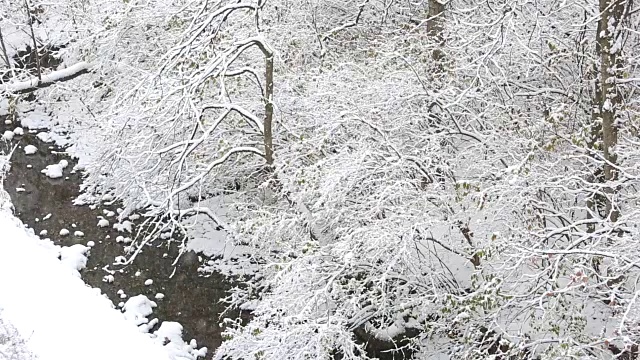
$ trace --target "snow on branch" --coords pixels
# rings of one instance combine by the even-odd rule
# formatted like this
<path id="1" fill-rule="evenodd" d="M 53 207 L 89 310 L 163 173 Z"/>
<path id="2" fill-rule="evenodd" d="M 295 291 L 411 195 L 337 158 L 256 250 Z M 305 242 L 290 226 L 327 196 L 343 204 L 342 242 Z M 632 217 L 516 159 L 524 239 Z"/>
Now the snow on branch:
<path id="1" fill-rule="evenodd" d="M 45 88 L 55 83 L 69 80 L 86 73 L 91 69 L 92 65 L 87 62 L 80 62 L 63 69 L 57 70 L 49 74 L 42 76 L 41 81 L 36 77 L 32 77 L 31 79 L 24 81 L 0 85 L 0 92 L 13 93 L 24 93 L 34 91 L 41 88 Z"/>
<path id="2" fill-rule="evenodd" d="M 264 157 L 264 153 L 256 148 L 252 147 L 238 147 L 228 151 L 219 158 L 211 162 L 206 168 L 206 169 L 197 176 L 194 177 L 176 189 L 172 191 L 170 199 L 193 186 L 200 181 L 216 167 L 226 162 L 232 155 L 244 153 L 252 153 L 259 156 Z"/>

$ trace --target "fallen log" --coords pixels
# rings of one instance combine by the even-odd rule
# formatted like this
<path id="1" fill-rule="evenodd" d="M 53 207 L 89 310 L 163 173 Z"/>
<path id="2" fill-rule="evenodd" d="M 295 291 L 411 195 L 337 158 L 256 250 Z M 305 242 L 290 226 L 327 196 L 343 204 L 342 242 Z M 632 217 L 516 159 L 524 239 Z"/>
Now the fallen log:
<path id="1" fill-rule="evenodd" d="M 92 64 L 85 62 L 80 62 L 66 68 L 54 71 L 48 74 L 41 76 L 41 79 L 34 77 L 28 80 L 19 82 L 0 84 L 0 94 L 4 93 L 25 94 L 39 89 L 48 87 L 56 83 L 70 80 L 75 78 L 90 71 Z"/>

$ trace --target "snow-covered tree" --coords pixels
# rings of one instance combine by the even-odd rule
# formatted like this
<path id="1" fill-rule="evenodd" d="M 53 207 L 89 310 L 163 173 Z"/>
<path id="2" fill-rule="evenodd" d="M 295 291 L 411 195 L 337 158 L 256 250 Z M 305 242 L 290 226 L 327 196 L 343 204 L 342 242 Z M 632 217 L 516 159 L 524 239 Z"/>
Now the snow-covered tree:
<path id="1" fill-rule="evenodd" d="M 189 216 L 204 212 L 228 232 L 230 240 L 251 246 L 268 264 L 261 275 L 230 296 L 235 305 L 258 300 L 248 325 L 230 324 L 228 339 L 215 355 L 219 358 L 323 358 L 364 359 L 389 349 L 424 359 L 446 356 L 468 359 L 569 358 L 596 359 L 637 352 L 638 340 L 638 203 L 638 7 L 623 0 L 537 2 L 514 0 L 472 1 L 314 0 L 156 1 L 107 2 L 108 16 L 97 3 L 83 2 L 92 25 L 89 38 L 74 45 L 72 53 L 95 63 L 94 73 L 83 86 L 103 135 L 95 139 L 102 152 L 96 163 L 88 167 L 87 191 L 113 193 L 126 204 L 123 216 L 134 210 L 145 210 L 150 231 L 139 239 L 148 242 L 168 223 L 180 228 Z M 223 219 L 206 206 L 205 198 L 229 196 L 234 202 Z"/>

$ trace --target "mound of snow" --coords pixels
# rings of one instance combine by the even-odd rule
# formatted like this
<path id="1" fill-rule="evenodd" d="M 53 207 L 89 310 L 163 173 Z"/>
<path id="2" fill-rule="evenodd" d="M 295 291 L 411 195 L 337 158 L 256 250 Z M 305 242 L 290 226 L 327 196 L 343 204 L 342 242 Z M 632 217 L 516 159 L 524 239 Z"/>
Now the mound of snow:
<path id="1" fill-rule="evenodd" d="M 87 259 L 86 255 L 90 248 L 86 246 L 80 244 L 76 244 L 69 247 L 63 247 L 60 252 L 60 261 L 65 265 L 71 269 L 76 270 L 73 273 L 75 276 L 80 277 L 79 271 L 85 268 L 87 263 Z"/>
<path id="2" fill-rule="evenodd" d="M 126 232 L 124 231 L 131 233 L 132 231 L 132 227 L 133 223 L 127 220 L 126 220 L 121 223 L 117 223 L 113 225 L 113 228 L 120 232 Z"/>
<path id="3" fill-rule="evenodd" d="M 2 139 L 7 141 L 11 141 L 12 140 L 14 136 L 14 132 L 7 130 L 7 132 L 6 130 L 2 136 Z"/>
<path id="4" fill-rule="evenodd" d="M 129 298 L 125 304 L 123 308 L 125 318 L 133 323 L 137 326 L 148 322 L 147 317 L 153 313 L 153 308 L 157 307 L 156 303 L 150 300 L 144 295 L 139 295 Z"/>
<path id="5" fill-rule="evenodd" d="M 28 145 L 24 147 L 24 151 L 26 155 L 30 155 L 34 154 L 39 150 L 33 145 Z"/>
<path id="6" fill-rule="evenodd" d="M 57 178 L 61 178 L 63 175 L 63 171 L 68 165 L 68 161 L 64 160 L 62 160 L 57 164 L 49 165 L 44 169 L 41 172 L 47 176 L 54 179 Z"/>
<path id="7" fill-rule="evenodd" d="M 39 139 L 44 142 L 50 142 L 52 141 L 52 137 L 50 133 L 46 132 L 40 132 L 35 136 Z"/>
<path id="8" fill-rule="evenodd" d="M 200 349 L 197 348 L 197 342 L 192 339 L 188 345 L 183 339 L 183 328 L 181 323 L 165 321 L 160 326 L 154 333 L 158 342 L 164 344 L 168 352 L 173 356 L 184 356 L 185 351 L 194 357 L 205 357 L 208 349 L 204 347 Z"/>

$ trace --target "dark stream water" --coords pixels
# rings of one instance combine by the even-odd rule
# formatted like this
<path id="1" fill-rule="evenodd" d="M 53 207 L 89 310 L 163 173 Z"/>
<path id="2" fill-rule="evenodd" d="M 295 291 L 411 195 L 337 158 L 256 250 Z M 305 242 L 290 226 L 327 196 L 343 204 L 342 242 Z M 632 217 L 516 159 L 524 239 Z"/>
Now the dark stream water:
<path id="1" fill-rule="evenodd" d="M 95 245 L 91 250 L 87 268 L 81 272 L 83 280 L 91 286 L 99 288 L 116 304 L 138 294 L 144 294 L 159 305 L 149 319 L 156 317 L 163 321 L 177 321 L 184 326 L 184 340 L 196 339 L 199 347 L 205 346 L 209 349 L 207 358 L 211 358 L 213 351 L 221 344 L 220 316 L 226 308 L 218 300 L 224 298 L 232 285 L 227 277 L 217 273 L 208 274 L 206 278 L 197 272 L 201 260 L 193 253 L 183 256 L 175 268 L 175 274 L 170 278 L 175 266 L 171 265 L 178 254 L 178 244 L 158 240 L 152 245 L 146 246 L 133 264 L 124 267 L 113 265 L 115 257 L 124 255 L 123 244 L 115 241 L 117 236 L 131 236 L 117 231 L 111 227 L 116 221 L 116 216 L 109 217 L 110 226 L 102 229 L 97 226 L 99 216 L 105 216 L 104 209 L 116 212 L 117 205 L 107 206 L 103 204 L 92 210 L 89 206 L 76 206 L 71 203 L 79 194 L 82 177 L 81 173 L 71 173 L 77 161 L 67 156 L 63 149 L 41 141 L 36 136 L 37 131 L 25 129 L 25 136 L 16 136 L 11 143 L 2 144 L 3 151 L 18 145 L 11 159 L 11 169 L 5 178 L 4 187 L 11 197 L 15 208 L 15 214 L 37 234 L 46 229 L 49 235 L 44 236 L 63 246 L 94 241 Z M 65 158 L 70 164 L 64 170 L 64 178 L 52 179 L 39 172 L 48 165 L 55 164 Z M 112 283 L 103 282 L 103 277 L 108 274 L 103 268 L 108 265 L 110 270 L 118 270 Z M 13 130 L 18 124 L 4 125 L 5 118 L 0 117 L 0 135 L 6 130 Z M 39 148 L 36 154 L 26 155 L 23 148 L 30 144 Z M 63 227 L 71 231 L 70 235 L 60 237 L 59 232 Z M 122 289 L 129 296 L 123 300 L 117 292 Z M 82 231 L 85 235 L 79 238 L 72 234 L 77 230 Z M 238 317 L 238 312 L 228 312 L 225 317 Z M 144 285 L 145 279 L 153 279 L 153 284 L 149 286 Z M 166 296 L 162 299 L 154 298 L 157 293 L 162 293 Z M 41 220 L 48 214 L 53 214 L 45 221 Z M 17 188 L 25 189 L 18 193 Z"/>

